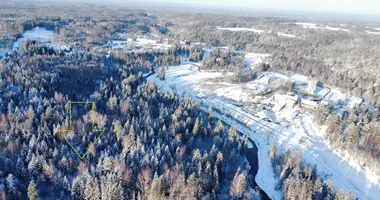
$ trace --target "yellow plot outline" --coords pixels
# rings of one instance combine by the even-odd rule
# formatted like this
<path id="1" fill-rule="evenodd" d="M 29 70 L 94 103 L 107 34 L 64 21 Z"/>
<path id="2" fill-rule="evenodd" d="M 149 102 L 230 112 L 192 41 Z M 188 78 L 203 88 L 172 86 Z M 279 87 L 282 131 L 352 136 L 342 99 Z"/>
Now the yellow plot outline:
<path id="1" fill-rule="evenodd" d="M 88 154 L 89 150 L 93 147 L 95 143 L 97 143 L 101 136 L 103 135 L 104 131 L 105 130 L 98 130 L 94 128 L 95 120 L 94 122 L 95 114 L 95 103 L 93 102 L 69 102 L 69 106 L 68 110 L 69 110 L 70 119 L 69 130 L 58 130 L 62 136 L 74 151 L 78 156 L 81 160 L 82 159 Z M 91 145 L 90 143 L 90 145 L 85 153 L 81 156 L 72 144 L 69 142 L 64 133 L 73 131 L 72 122 L 72 111 L 71 106 L 73 104 L 92 104 L 92 110 L 91 108 L 92 115 L 91 113 L 92 125 L 92 132 L 101 132 L 101 133 Z"/>

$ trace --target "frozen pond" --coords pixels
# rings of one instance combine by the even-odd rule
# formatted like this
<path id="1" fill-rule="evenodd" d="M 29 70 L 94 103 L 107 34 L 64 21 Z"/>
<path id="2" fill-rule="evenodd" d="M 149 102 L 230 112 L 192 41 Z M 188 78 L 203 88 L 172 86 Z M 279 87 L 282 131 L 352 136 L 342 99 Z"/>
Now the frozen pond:
<path id="1" fill-rule="evenodd" d="M 41 27 L 42 28 L 38 28 L 38 27 L 36 28 L 31 29 L 33 30 L 29 30 L 25 32 L 24 31 L 23 37 L 19 38 L 13 45 L 12 49 L 13 51 L 17 51 L 18 50 L 20 46 L 20 42 L 24 40 L 34 40 L 40 42 L 51 42 L 53 35 L 54 37 L 54 32 Z"/>

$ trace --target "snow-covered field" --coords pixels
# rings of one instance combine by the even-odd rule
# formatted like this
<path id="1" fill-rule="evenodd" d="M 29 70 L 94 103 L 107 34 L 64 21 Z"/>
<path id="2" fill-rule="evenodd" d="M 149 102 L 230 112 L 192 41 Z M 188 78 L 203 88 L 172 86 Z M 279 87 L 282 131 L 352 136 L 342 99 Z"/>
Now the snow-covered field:
<path id="1" fill-rule="evenodd" d="M 317 24 L 313 23 L 301 22 L 296 22 L 295 24 L 302 26 L 303 28 L 310 29 L 321 29 L 335 31 L 340 31 L 349 32 L 349 30 L 347 29 L 337 28 L 329 26 L 324 26 Z"/>
<path id="2" fill-rule="evenodd" d="M 221 27 L 217 26 L 216 28 L 220 30 L 230 31 L 235 32 L 253 32 L 261 34 L 262 33 L 273 33 L 275 32 L 269 31 L 261 30 L 253 28 L 246 28 L 230 27 Z M 278 34 L 276 35 L 281 36 L 291 38 L 295 38 L 296 36 L 292 34 L 289 34 L 281 32 L 278 32 L 274 34 Z"/>
<path id="3" fill-rule="evenodd" d="M 226 27 L 224 28 L 217 26 L 217 29 L 222 30 L 232 31 L 237 32 L 242 31 L 253 32 L 258 33 L 262 33 L 266 32 L 264 30 L 260 30 L 252 28 L 230 28 Z"/>
<path id="4" fill-rule="evenodd" d="M 244 87 L 223 82 L 216 86 L 209 78 L 223 77 L 222 73 L 216 72 L 198 72 L 191 63 L 183 63 L 182 65 L 170 67 L 166 72 L 166 79 L 162 82 L 154 75 L 150 76 L 148 80 L 155 82 L 161 90 L 171 91 L 173 86 L 177 89 L 177 93 L 182 96 L 187 95 L 199 100 L 201 103 L 201 109 L 206 111 L 210 107 L 220 110 L 222 113 L 214 112 L 214 116 L 229 124 L 235 124 L 240 132 L 245 134 L 255 141 L 258 148 L 259 168 L 256 178 L 257 184 L 273 199 L 281 199 L 281 191 L 276 191 L 275 186 L 278 181 L 275 177 L 269 160 L 268 151 L 272 144 L 277 144 L 280 149 L 295 149 L 300 151 L 302 155 L 303 161 L 312 165 L 317 164 L 319 174 L 331 179 L 334 185 L 339 188 L 343 188 L 346 193 L 351 189 L 359 199 L 377 199 L 380 195 L 380 187 L 377 179 L 371 176 L 351 162 L 346 161 L 330 148 L 325 142 L 323 138 L 323 132 L 314 123 L 311 115 L 301 109 L 299 115 L 292 120 L 288 125 L 282 125 L 261 120 L 255 116 L 254 111 L 249 107 L 239 107 L 232 104 L 231 100 L 244 100 L 249 101 L 252 97 L 246 96 L 246 91 L 243 90 L 239 91 L 239 88 L 247 88 L 252 91 L 259 89 L 263 85 L 253 82 L 248 82 Z M 342 96 L 338 91 L 334 90 L 328 98 L 332 101 L 339 100 Z M 294 76 L 293 79 L 303 80 L 306 78 L 299 76 Z M 277 76 L 284 78 L 282 74 Z"/>

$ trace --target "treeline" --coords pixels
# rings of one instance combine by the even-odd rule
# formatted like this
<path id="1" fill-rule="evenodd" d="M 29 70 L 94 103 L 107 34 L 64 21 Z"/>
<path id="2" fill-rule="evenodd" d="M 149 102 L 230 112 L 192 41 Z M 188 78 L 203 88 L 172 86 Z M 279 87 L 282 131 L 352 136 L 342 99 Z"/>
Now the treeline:
<path id="1" fill-rule="evenodd" d="M 301 156 L 299 152 L 290 152 L 282 153 L 277 149 L 275 145 L 272 145 L 270 149 L 269 154 L 274 172 L 279 179 L 279 183 L 277 186 L 278 189 L 282 189 L 284 195 L 284 199 L 303 200 L 308 200 L 306 199 L 315 200 L 329 199 L 344 200 L 356 200 L 353 194 L 350 190 L 347 195 L 345 195 L 343 189 L 337 189 L 332 186 L 331 180 L 326 181 L 317 176 L 317 166 L 306 166 L 302 161 Z"/>

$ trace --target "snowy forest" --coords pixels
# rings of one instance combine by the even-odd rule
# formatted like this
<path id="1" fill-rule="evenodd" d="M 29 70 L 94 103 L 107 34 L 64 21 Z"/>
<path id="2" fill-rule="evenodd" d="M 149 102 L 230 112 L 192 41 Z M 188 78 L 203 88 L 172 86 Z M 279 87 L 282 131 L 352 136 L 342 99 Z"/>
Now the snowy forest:
<path id="1" fill-rule="evenodd" d="M 0 83 L 0 200 L 70 199 L 74 200 L 165 199 L 270 199 L 255 181 L 254 164 L 249 158 L 250 140 L 238 130 L 237 126 L 247 126 L 243 123 L 230 125 L 213 114 L 223 112 L 209 107 L 207 112 L 201 109 L 200 100 L 176 93 L 176 85 L 171 85 L 172 92 L 164 91 L 155 82 L 147 81 L 148 77 L 156 76 L 160 81 L 165 82 L 168 70 L 185 63 L 196 63 L 194 71 L 223 72 L 224 76 L 206 81 L 218 79 L 226 85 L 246 83 L 257 78 L 258 74 L 269 73 L 299 74 L 305 75 L 363 98 L 363 103 L 338 114 L 333 105 L 319 105 L 312 113 L 317 124 L 327 130 L 324 138 L 331 147 L 341 155 L 355 159 L 363 169 L 369 169 L 380 175 L 380 121 L 379 58 L 371 55 L 379 55 L 380 39 L 366 34 L 340 31 L 329 34 L 312 30 L 305 30 L 295 25 L 296 20 L 259 17 L 242 17 L 229 15 L 151 11 L 93 5 L 85 6 L 59 4 L 48 6 L 38 3 L 32 6 L 6 1 L 0 9 L 0 54 Z M 328 176 L 320 176 L 317 165 L 312 166 L 303 161 L 299 152 L 286 150 L 272 145 L 267 153 L 277 183 L 274 187 L 287 200 L 321 199 L 356 200 L 355 193 L 335 187 Z M 25 33 L 38 27 L 55 33 L 50 39 L 64 48 L 58 48 L 36 40 L 20 40 L 18 49 L 14 51 L 14 45 Z M 270 55 L 254 68 L 248 68 L 243 55 L 247 52 L 258 52 Z M 272 29 L 270 33 L 224 31 L 219 27 L 253 27 L 260 29 Z M 74 107 L 73 112 L 80 117 L 71 122 L 71 102 L 94 102 L 93 110 L 88 106 L 81 110 Z M 284 93 L 292 93 L 293 84 L 285 81 L 265 94 L 279 90 Z M 124 40 L 137 45 L 130 49 L 114 48 L 119 42 Z M 289 34 L 302 35 L 302 40 L 292 37 L 278 37 L 277 31 L 285 31 Z M 60 132 L 70 128 L 72 123 L 86 131 Z M 364 30 L 365 26 L 355 25 L 354 31 Z M 104 130 L 101 138 L 95 130 Z M 151 37 L 155 38 L 154 44 L 149 44 Z M 85 155 L 81 159 L 76 151 Z"/>

